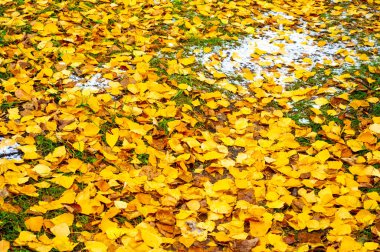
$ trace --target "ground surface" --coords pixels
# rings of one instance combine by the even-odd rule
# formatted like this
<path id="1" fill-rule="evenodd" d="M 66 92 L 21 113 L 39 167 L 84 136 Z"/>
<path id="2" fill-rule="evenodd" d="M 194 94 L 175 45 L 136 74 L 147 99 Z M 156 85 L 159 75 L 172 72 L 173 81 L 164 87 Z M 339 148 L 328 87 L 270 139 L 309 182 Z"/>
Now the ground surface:
<path id="1" fill-rule="evenodd" d="M 380 102 L 380 4 L 378 0 L 356 1 L 302 1 L 124 0 L 100 1 L 0 0 L 0 133 L 0 251 L 324 251 L 378 251 L 380 238 Z"/>

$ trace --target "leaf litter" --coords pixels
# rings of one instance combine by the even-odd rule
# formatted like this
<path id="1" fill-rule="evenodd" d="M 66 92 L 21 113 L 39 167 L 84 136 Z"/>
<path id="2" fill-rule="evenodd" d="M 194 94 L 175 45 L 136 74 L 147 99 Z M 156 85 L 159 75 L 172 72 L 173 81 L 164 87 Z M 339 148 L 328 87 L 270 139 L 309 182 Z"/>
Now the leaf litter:
<path id="1" fill-rule="evenodd" d="M 359 251 L 378 251 L 380 229 L 379 214 L 380 110 L 379 104 L 380 63 L 377 57 L 379 42 L 379 1 L 274 1 L 161 1 L 1 1 L 0 34 L 1 113 L 0 129 L 5 153 L 14 147 L 23 152 L 19 161 L 4 157 L 0 163 L 0 200 L 1 230 L 0 251 L 22 248 L 38 251 Z"/>

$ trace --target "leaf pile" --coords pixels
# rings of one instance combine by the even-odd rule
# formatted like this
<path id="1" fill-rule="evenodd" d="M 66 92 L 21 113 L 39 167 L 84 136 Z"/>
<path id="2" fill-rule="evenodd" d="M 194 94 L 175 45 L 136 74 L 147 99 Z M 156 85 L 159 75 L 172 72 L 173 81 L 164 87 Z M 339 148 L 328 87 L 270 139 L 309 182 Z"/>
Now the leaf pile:
<path id="1" fill-rule="evenodd" d="M 380 166 L 380 62 L 378 55 L 380 32 L 380 4 L 379 0 L 357 1 L 295 1 L 123 0 L 54 1 L 50 0 L 0 0 L 0 114 L 1 147 L 12 148 L 11 155 L 0 153 L 0 251 L 20 251 L 23 247 L 35 251 L 364 251 L 377 251 L 380 238 Z M 214 66 L 231 55 L 225 55 L 215 50 L 244 37 L 262 33 L 262 29 L 302 31 L 301 23 L 311 30 L 318 46 L 338 42 L 353 50 L 341 49 L 331 62 L 312 64 L 312 58 L 304 61 L 314 68 L 305 70 L 297 63 L 287 67 L 295 76 L 285 87 L 270 76 L 256 82 L 252 70 L 242 67 L 235 80 Z M 213 52 L 211 61 L 204 67 L 193 50 Z M 272 74 L 279 74 L 280 65 L 270 66 L 258 61 Z M 268 52 L 257 50 L 250 57 L 257 60 Z M 277 12 L 296 17 L 290 21 L 272 13 Z"/>

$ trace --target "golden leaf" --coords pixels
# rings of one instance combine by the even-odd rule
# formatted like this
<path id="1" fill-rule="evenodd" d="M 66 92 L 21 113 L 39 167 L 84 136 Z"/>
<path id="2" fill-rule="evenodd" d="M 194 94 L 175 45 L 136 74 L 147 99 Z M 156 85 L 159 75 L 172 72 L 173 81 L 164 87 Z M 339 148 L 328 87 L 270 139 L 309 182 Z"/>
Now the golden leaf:
<path id="1" fill-rule="evenodd" d="M 32 231 L 39 232 L 41 229 L 43 224 L 43 220 L 44 220 L 42 216 L 36 216 L 38 217 L 34 217 L 28 218 L 25 222 L 25 224 L 28 229 Z"/>
<path id="2" fill-rule="evenodd" d="M 115 128 L 110 131 L 113 133 L 110 133 L 106 132 L 106 141 L 107 143 L 111 148 L 114 147 L 117 142 L 119 138 L 119 129 L 117 128 Z"/>
<path id="3" fill-rule="evenodd" d="M 32 170 L 39 174 L 42 177 L 46 177 L 50 175 L 51 169 L 49 166 L 41 164 L 39 164 L 35 166 Z"/>
<path id="4" fill-rule="evenodd" d="M 9 251 L 10 247 L 10 242 L 5 240 L 1 240 L 0 243 L 0 252 L 5 252 Z"/>
<path id="5" fill-rule="evenodd" d="M 89 252 L 107 252 L 108 248 L 109 247 L 105 244 L 101 242 L 97 241 L 86 241 L 84 244 Z"/>

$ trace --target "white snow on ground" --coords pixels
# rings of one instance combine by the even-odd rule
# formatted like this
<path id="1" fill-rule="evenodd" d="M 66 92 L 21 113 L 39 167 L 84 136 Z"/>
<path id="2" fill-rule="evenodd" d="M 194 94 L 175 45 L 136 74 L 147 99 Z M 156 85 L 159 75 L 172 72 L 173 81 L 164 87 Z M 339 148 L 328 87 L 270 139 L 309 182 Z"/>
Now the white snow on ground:
<path id="1" fill-rule="evenodd" d="M 93 92 L 104 90 L 109 87 L 109 84 L 110 80 L 103 78 L 102 77 L 100 73 L 98 73 L 94 75 L 89 79 L 82 78 L 75 75 L 71 75 L 69 78 L 77 83 L 76 86 L 77 87 L 83 90 L 95 91 Z"/>
<path id="2" fill-rule="evenodd" d="M 200 48 L 193 48 L 194 53 L 201 64 L 205 66 L 210 73 L 220 72 L 225 74 L 232 79 L 237 75 L 244 76 L 248 70 L 253 74 L 254 78 L 250 80 L 245 79 L 243 85 L 252 81 L 263 80 L 272 81 L 283 86 L 292 81 L 303 76 L 308 76 L 310 72 L 318 63 L 325 65 L 336 66 L 348 63 L 344 60 L 347 55 L 353 60 L 348 64 L 356 64 L 356 51 L 347 47 L 345 43 L 341 42 L 337 42 L 317 45 L 316 37 L 318 34 L 311 30 L 307 30 L 305 22 L 301 20 L 300 23 L 302 28 L 295 30 L 286 30 L 281 26 L 279 30 L 272 31 L 270 27 L 265 27 L 260 30 L 253 36 L 245 37 L 240 39 L 235 43 L 227 45 L 222 47 L 218 46 L 213 47 L 211 51 L 206 53 Z M 267 14 L 273 16 L 280 16 L 284 19 L 290 20 L 294 18 L 284 13 L 276 13 L 272 11 Z"/>
<path id="3" fill-rule="evenodd" d="M 16 160 L 20 160 L 21 158 L 21 156 L 19 150 L 16 148 L 20 145 L 17 143 L 15 143 L 15 141 L 11 139 L 7 139 L 3 138 L 0 137 L 0 159 L 5 158 L 5 159 Z"/>

